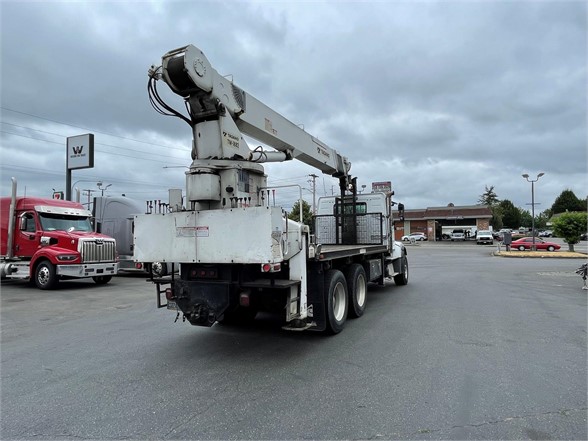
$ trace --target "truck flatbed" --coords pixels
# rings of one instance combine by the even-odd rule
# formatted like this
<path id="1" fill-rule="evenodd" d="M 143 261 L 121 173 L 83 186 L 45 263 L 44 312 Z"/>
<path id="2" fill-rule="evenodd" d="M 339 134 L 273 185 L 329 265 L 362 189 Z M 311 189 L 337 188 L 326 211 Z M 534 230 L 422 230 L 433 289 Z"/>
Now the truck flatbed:
<path id="1" fill-rule="evenodd" d="M 333 259 L 364 254 L 368 255 L 371 254 L 382 253 L 388 251 L 388 246 L 379 244 L 381 245 L 322 245 L 320 251 L 318 258 L 319 261 L 325 261 Z"/>

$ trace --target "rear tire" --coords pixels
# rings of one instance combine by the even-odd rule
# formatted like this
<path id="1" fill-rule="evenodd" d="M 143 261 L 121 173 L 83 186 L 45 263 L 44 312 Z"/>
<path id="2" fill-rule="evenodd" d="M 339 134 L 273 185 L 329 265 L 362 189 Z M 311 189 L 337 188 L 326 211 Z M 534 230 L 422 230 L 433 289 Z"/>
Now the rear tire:
<path id="1" fill-rule="evenodd" d="M 49 261 L 43 261 L 38 264 L 35 270 L 35 283 L 37 287 L 42 290 L 47 290 L 54 289 L 57 285 L 59 279 L 56 273 L 55 268 Z"/>
<path id="2" fill-rule="evenodd" d="M 325 303 L 327 319 L 327 327 L 326 331 L 331 334 L 336 334 L 342 331 L 346 321 L 348 309 L 348 299 L 347 284 L 344 276 L 342 272 L 338 270 L 331 269 L 326 273 L 324 287 Z"/>
<path id="3" fill-rule="evenodd" d="M 105 275 L 103 276 L 93 276 L 92 278 L 96 284 L 101 285 L 107 284 L 112 278 L 112 276 L 110 275 Z"/>
<path id="4" fill-rule="evenodd" d="M 350 265 L 345 272 L 345 277 L 348 289 L 348 316 L 352 318 L 357 318 L 362 316 L 365 310 L 367 295 L 367 279 L 365 271 L 362 265 L 356 263 Z"/>
<path id="5" fill-rule="evenodd" d="M 396 285 L 400 286 L 407 285 L 409 273 L 408 262 L 407 258 L 405 254 L 404 253 L 401 259 L 401 266 L 400 273 L 394 276 L 394 281 Z"/>

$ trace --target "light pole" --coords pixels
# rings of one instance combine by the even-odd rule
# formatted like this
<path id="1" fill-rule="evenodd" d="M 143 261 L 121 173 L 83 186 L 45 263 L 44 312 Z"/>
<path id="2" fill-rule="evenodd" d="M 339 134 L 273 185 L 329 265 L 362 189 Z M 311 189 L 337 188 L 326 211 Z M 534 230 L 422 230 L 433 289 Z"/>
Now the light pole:
<path id="1" fill-rule="evenodd" d="M 70 191 L 70 195 L 72 193 L 76 185 L 81 182 L 95 182 L 95 180 L 80 179 L 80 180 L 75 181 L 71 187 Z M 84 191 L 86 191 L 86 189 L 81 190 Z M 78 202 L 80 201 L 75 201 Z"/>
<path id="2" fill-rule="evenodd" d="M 101 190 L 101 196 L 104 196 L 104 191 L 108 189 L 112 184 L 109 184 L 102 188 L 103 182 L 101 181 L 97 183 L 98 189 Z"/>
<path id="3" fill-rule="evenodd" d="M 531 249 L 532 251 L 536 251 L 535 233 L 535 219 L 534 208 L 535 204 L 534 199 L 534 183 L 538 181 L 540 177 L 541 177 L 545 174 L 542 172 L 537 175 L 537 178 L 533 180 L 529 179 L 529 175 L 527 174 L 523 174 L 522 177 L 526 179 L 529 182 L 531 182 L 532 192 L 532 200 L 531 204 L 532 208 L 532 245 Z"/>

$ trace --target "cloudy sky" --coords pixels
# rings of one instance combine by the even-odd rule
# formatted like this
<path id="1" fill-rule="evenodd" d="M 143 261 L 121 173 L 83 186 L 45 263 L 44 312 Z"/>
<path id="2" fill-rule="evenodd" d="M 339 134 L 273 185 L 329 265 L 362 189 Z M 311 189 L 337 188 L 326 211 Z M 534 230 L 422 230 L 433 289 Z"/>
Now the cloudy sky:
<path id="1" fill-rule="evenodd" d="M 588 194 L 587 123 L 587 6 L 585 2 L 546 1 L 260 2 L 251 1 L 53 2 L 1 1 L 1 51 L 0 194 L 8 196 L 11 176 L 18 177 L 19 194 L 50 196 L 54 190 L 65 190 L 65 137 L 88 133 L 95 133 L 95 168 L 73 171 L 72 181 L 81 189 L 99 190 L 96 183 L 111 184 L 105 194 L 124 194 L 138 200 L 167 198 L 166 188 L 184 188 L 184 167 L 190 164 L 191 129 L 181 120 L 159 115 L 150 106 L 147 93 L 147 69 L 169 50 L 192 43 L 201 49 L 221 75 L 232 75 L 236 84 L 350 159 L 358 184 L 370 186 L 373 181 L 391 181 L 398 199 L 408 208 L 475 204 L 487 186 L 494 186 L 498 196 L 526 209 L 531 201 L 531 186 L 520 175 L 546 173 L 534 187 L 539 211 L 549 207 L 564 189 L 571 189 L 581 198 Z M 270 185 L 301 184 L 307 201 L 311 201 L 309 175 L 318 171 L 297 161 L 265 166 Z M 330 194 L 338 182 L 324 174 L 316 181 L 317 195 Z M 169 93 L 169 103 L 180 110 L 184 107 L 180 98 Z M 285 189 L 279 196 L 289 205 L 294 195 Z"/>

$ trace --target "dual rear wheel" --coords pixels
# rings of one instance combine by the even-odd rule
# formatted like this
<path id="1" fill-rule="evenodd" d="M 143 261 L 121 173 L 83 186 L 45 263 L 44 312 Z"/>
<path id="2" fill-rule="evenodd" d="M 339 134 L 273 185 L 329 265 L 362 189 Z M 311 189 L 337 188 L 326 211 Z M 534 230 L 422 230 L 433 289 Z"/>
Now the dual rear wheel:
<path id="1" fill-rule="evenodd" d="M 359 317 L 364 314 L 367 297 L 367 277 L 362 265 L 358 264 L 352 264 L 345 270 L 345 274 L 339 270 L 333 269 L 329 270 L 325 276 L 324 294 L 325 296 L 325 305 L 327 309 L 327 333 L 336 334 L 342 331 L 348 316 L 354 318 Z"/>

